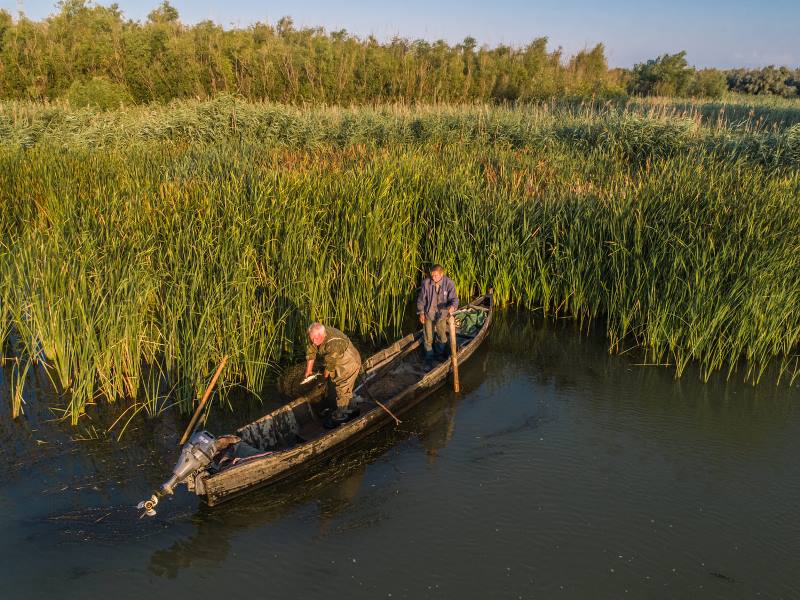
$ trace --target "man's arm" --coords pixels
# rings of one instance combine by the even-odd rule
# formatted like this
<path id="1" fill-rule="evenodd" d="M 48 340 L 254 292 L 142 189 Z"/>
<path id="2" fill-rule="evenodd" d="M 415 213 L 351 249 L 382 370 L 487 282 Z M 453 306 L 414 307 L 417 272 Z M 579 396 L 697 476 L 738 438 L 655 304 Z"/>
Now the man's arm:
<path id="1" fill-rule="evenodd" d="M 307 345 L 306 358 L 307 362 L 304 377 L 307 378 L 312 374 L 314 363 L 316 359 L 317 355 L 317 348 L 312 344 Z"/>
<path id="2" fill-rule="evenodd" d="M 309 377 L 312 373 L 315 360 L 311 359 L 307 361 L 305 373 L 304 375 L 304 379 Z"/>

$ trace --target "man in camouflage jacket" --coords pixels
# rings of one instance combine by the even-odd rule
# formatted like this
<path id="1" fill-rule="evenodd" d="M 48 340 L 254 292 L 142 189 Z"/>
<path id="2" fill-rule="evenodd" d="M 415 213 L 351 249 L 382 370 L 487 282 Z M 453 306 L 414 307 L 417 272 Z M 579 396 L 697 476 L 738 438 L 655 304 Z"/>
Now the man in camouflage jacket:
<path id="1" fill-rule="evenodd" d="M 344 415 L 349 409 L 355 383 L 361 368 L 361 358 L 359 353 L 347 336 L 337 329 L 315 322 L 308 329 L 309 343 L 306 354 L 307 365 L 305 374 L 306 378 L 311 375 L 315 360 L 320 357 L 324 363 L 324 375 L 329 381 L 335 395 L 338 416 Z"/>

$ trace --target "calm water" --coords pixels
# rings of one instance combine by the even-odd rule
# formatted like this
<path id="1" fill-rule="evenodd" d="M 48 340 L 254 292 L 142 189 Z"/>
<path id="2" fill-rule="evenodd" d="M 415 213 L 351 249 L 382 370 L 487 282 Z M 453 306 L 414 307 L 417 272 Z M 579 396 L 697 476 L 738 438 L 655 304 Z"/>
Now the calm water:
<path id="1" fill-rule="evenodd" d="M 290 485 L 258 492 L 216 509 L 205 509 L 184 491 L 161 505 L 157 518 L 140 520 L 133 506 L 168 476 L 176 455 L 176 440 L 186 419 L 136 420 L 122 441 L 95 440 L 89 420 L 76 430 L 55 421 L 36 401 L 46 386 L 30 382 L 26 420 L 9 422 L 6 380 L 0 380 L 4 406 L 0 424 L 4 469 L 0 476 L 0 568 L 3 598 L 200 598 L 205 597 L 296 598 L 800 598 L 800 395 L 797 388 L 767 382 L 755 387 L 719 378 L 703 385 L 695 371 L 676 382 L 670 369 L 637 365 L 635 357 L 607 355 L 603 338 L 510 313 L 500 316 L 485 346 L 463 367 L 461 396 L 442 388 L 396 428 L 380 433 L 345 458 Z M 214 414 L 208 428 L 219 433 L 268 409 L 250 405 L 235 415 Z"/>

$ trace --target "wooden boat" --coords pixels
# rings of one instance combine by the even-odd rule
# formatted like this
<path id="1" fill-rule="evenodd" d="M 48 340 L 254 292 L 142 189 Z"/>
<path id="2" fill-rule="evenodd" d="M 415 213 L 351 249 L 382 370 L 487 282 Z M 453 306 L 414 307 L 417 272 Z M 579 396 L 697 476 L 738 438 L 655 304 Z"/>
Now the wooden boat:
<path id="1" fill-rule="evenodd" d="M 385 349 L 371 356 L 363 363 L 364 373 L 360 384 L 355 387 L 355 398 L 360 411 L 357 417 L 333 429 L 324 428 L 324 419 L 332 407 L 326 397 L 324 384 L 320 384 L 310 393 L 300 397 L 236 431 L 250 455 L 222 463 L 216 460 L 187 480 L 189 488 L 213 506 L 256 488 L 273 483 L 336 454 L 380 428 L 394 421 L 391 414 L 400 416 L 445 382 L 451 369 L 451 357 L 441 358 L 429 372 L 424 369 L 422 354 L 419 350 L 423 333 L 419 331 L 401 339 Z M 467 360 L 485 339 L 492 321 L 493 305 L 491 291 L 462 307 L 456 312 L 458 365 Z"/>

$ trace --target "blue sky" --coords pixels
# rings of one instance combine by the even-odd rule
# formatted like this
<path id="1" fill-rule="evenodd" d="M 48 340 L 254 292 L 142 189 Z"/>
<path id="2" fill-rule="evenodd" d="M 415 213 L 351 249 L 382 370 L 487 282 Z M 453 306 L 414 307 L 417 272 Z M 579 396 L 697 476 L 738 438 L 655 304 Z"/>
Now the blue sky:
<path id="1" fill-rule="evenodd" d="M 319 0 L 271 1 L 233 0 L 171 0 L 186 24 L 208 19 L 223 25 L 244 27 L 256 21 L 275 23 L 281 16 L 290 15 L 297 26 L 321 26 L 329 30 L 345 29 L 359 36 L 374 35 L 383 41 L 397 35 L 408 38 L 443 39 L 454 44 L 470 34 L 481 44 L 523 44 L 537 37 L 547 36 L 551 50 L 561 46 L 568 55 L 602 41 L 611 65 L 627 67 L 662 54 L 686 50 L 689 62 L 699 67 L 759 67 L 774 63 L 800 68 L 800 44 L 797 33 L 800 20 L 800 0 L 724 1 L 654 0 L 592 2 L 588 0 L 567 0 L 540 2 L 513 0 L 456 1 L 406 0 L 391 3 L 385 2 Z M 0 7 L 15 15 L 19 4 L 29 18 L 40 19 L 55 11 L 55 0 L 0 0 Z M 127 18 L 142 20 L 161 0 L 116 0 Z"/>

